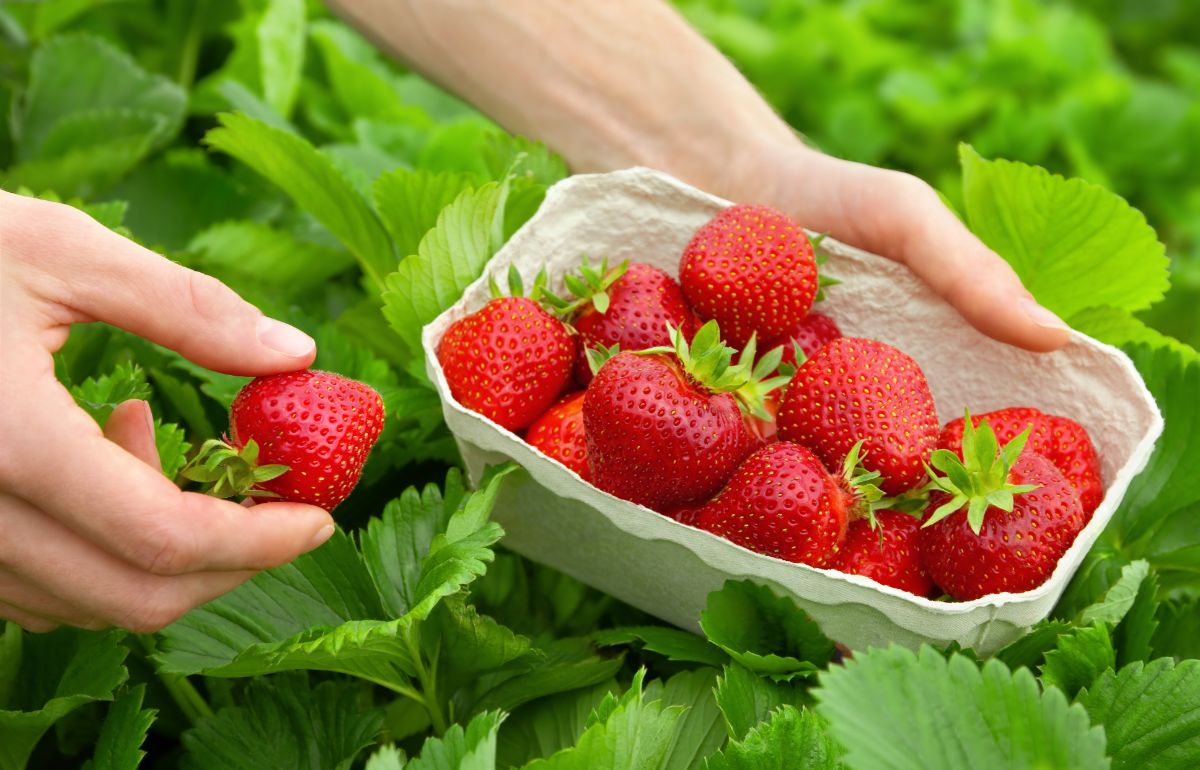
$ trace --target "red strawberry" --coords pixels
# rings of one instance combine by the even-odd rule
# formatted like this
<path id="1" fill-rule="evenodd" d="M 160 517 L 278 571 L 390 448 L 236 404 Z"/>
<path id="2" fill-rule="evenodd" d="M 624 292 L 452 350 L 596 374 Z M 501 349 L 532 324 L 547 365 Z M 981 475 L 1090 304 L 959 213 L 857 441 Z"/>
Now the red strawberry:
<path id="1" fill-rule="evenodd" d="M 437 354 L 453 396 L 460 404 L 492 420 L 502 427 L 515 431 L 527 427 L 555 401 L 569 382 L 577 343 L 566 326 L 531 299 L 516 296 L 493 299 L 480 310 L 453 323 L 438 344 Z"/>
<path id="2" fill-rule="evenodd" d="M 878 474 L 853 478 L 856 450 L 848 460 L 845 480 L 830 474 L 818 458 L 804 446 L 788 442 L 779 442 L 759 449 L 744 461 L 717 497 L 699 511 L 697 525 L 751 550 L 785 560 L 820 567 L 827 566 L 844 540 L 850 515 L 865 515 L 870 501 L 879 499 L 878 489 L 868 485 Z"/>
<path id="3" fill-rule="evenodd" d="M 742 410 L 762 416 L 762 396 L 782 384 L 782 377 L 762 381 L 763 366 L 749 367 L 754 355 L 752 345 L 742 354 L 746 363 L 730 366 L 733 351 L 721 344 L 716 323 L 708 323 L 698 331 L 690 347 L 679 330 L 671 330 L 676 352 L 620 353 L 603 363 L 586 392 L 583 411 L 593 483 L 603 491 L 662 512 L 708 499 L 719 490 L 745 456 L 757 445 Z"/>
<path id="4" fill-rule="evenodd" d="M 971 417 L 976 427 L 984 418 L 991 425 L 999 441 L 1007 442 L 1026 429 L 1031 429 L 1027 448 L 1051 461 L 1067 479 L 1079 495 L 1085 518 L 1089 519 L 1102 500 L 1104 492 L 1098 457 L 1087 431 L 1079 424 L 1067 418 L 1044 413 L 1034 408 L 1012 407 Z M 958 418 L 944 425 L 937 447 L 961 453 L 964 419 Z"/>
<path id="5" fill-rule="evenodd" d="M 788 330 L 782 335 L 763 346 L 768 350 L 778 346 L 783 346 L 783 362 L 795 366 L 797 365 L 794 345 L 798 344 L 806 357 L 811 357 L 822 347 L 835 339 L 842 337 L 841 331 L 831 317 L 811 311 L 803 320 Z"/>
<path id="6" fill-rule="evenodd" d="M 598 270 L 586 263 L 581 271 L 582 278 L 568 276 L 568 286 L 578 299 L 569 303 L 554 296 L 550 301 L 578 332 L 581 345 L 576 360 L 575 373 L 576 381 L 585 386 L 591 381 L 592 373 L 586 354 L 587 348 L 619 346 L 620 350 L 637 351 L 671 344 L 667 331 L 667 325 L 680 329 L 689 341 L 699 324 L 685 300 L 679 284 L 664 271 L 641 263 L 623 265 L 609 272 L 604 262 Z"/>
<path id="7" fill-rule="evenodd" d="M 306 370 L 257 378 L 244 387 L 233 400 L 230 412 L 230 444 L 217 440 L 208 441 L 184 473 L 189 479 L 214 483 L 213 493 L 224 498 L 248 494 L 260 498 L 270 497 L 316 505 L 331 511 L 347 497 L 358 482 L 364 463 L 384 424 L 383 401 L 377 392 L 365 384 L 329 372 Z"/>
<path id="8" fill-rule="evenodd" d="M 924 482 L 924 466 L 935 446 L 939 429 L 935 408 L 925 377 L 915 362 L 900 350 L 877 341 L 858 338 L 839 338 L 824 346 L 800 366 L 784 394 L 777 422 L 781 439 L 800 443 L 812 449 L 829 468 L 838 467 L 853 445 L 864 440 L 864 466 L 882 473 L 881 487 L 888 495 L 898 495 Z"/>
<path id="9" fill-rule="evenodd" d="M 857 519 L 849 524 L 845 541 L 829 568 L 845 573 L 862 575 L 882 584 L 924 597 L 931 593 L 933 585 L 920 558 L 920 522 L 916 517 L 899 511 L 884 510 L 875 512 L 878 528 L 872 528 L 869 519 Z"/>
<path id="10" fill-rule="evenodd" d="M 526 441 L 546 455 L 558 461 L 581 476 L 585 481 L 590 479 L 587 457 L 587 446 L 583 423 L 582 408 L 585 393 L 581 391 L 562 398 L 531 425 L 526 434 Z"/>
<path id="11" fill-rule="evenodd" d="M 761 340 L 775 339 L 800 322 L 810 310 L 818 289 L 817 270 L 812 246 L 802 229 L 781 212 L 761 205 L 736 205 L 725 209 L 697 231 L 683 253 L 680 266 L 680 281 L 684 294 L 699 317 L 718 321 L 727 341 L 735 347 L 743 347 L 754 333 Z"/>
<path id="12" fill-rule="evenodd" d="M 933 455 L 931 463 L 948 477 L 933 479 L 939 490 L 930 494 L 930 505 L 934 512 L 924 523 L 920 542 L 922 559 L 934 582 L 956 599 L 969 600 L 1000 592 L 1018 593 L 1038 587 L 1049 577 L 1082 528 L 1085 519 L 1077 494 L 1059 470 L 1047 459 L 1031 451 L 1022 452 L 1028 433 L 1023 431 L 1000 451 L 992 429 L 984 420 L 978 430 L 966 429 L 962 441 L 963 460 L 949 450 L 939 449 Z M 993 458 L 985 467 L 984 458 Z"/>

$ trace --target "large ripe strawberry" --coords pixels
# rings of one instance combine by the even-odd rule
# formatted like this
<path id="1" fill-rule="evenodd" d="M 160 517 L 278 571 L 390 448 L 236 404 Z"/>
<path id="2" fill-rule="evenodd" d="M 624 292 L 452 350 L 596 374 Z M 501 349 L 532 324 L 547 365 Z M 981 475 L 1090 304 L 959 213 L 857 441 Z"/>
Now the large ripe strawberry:
<path id="1" fill-rule="evenodd" d="M 989 424 L 984 420 L 977 429 L 965 428 L 962 443 L 963 458 L 945 448 L 934 452 L 931 463 L 946 476 L 933 476 L 937 490 L 930 494 L 931 515 L 922 526 L 920 543 L 922 559 L 935 583 L 956 599 L 969 600 L 1001 592 L 1020 593 L 1040 586 L 1051 574 L 1084 525 L 1084 514 L 1077 495 L 1065 477 L 1047 458 L 1024 449 L 1029 430 L 1024 431 L 1001 449 Z"/>
<path id="2" fill-rule="evenodd" d="M 576 359 L 575 378 L 583 386 L 591 381 L 592 373 L 586 354 L 588 348 L 618 346 L 621 350 L 636 351 L 671 344 L 667 331 L 668 325 L 680 329 L 689 341 L 700 324 L 688 306 L 678 283 L 664 271 L 642 263 L 633 263 L 608 271 L 606 264 L 598 270 L 585 264 L 580 276 L 568 282 L 568 286 L 578 299 L 570 303 L 560 302 L 558 309 L 579 334 L 580 349 Z"/>
<path id="3" fill-rule="evenodd" d="M 898 349 L 875 340 L 842 337 L 825 345 L 799 367 L 785 392 L 778 417 L 779 438 L 803 444 L 813 450 L 830 469 L 838 467 L 851 448 L 860 440 L 864 442 L 864 467 L 882 473 L 881 487 L 888 495 L 898 495 L 923 483 L 925 476 L 924 466 L 935 446 L 940 426 L 925 376 L 913 359 Z"/>
<path id="4" fill-rule="evenodd" d="M 1023 407 L 1012 407 L 971 417 L 976 427 L 984 418 L 991 425 L 999 441 L 1007 442 L 1029 428 L 1028 449 L 1048 459 L 1061 471 L 1077 492 L 1086 518 L 1090 517 L 1102 500 L 1104 492 L 1098 456 L 1086 429 L 1068 418 L 1047 414 L 1033 408 Z M 961 453 L 964 418 L 957 418 L 945 425 L 939 438 L 938 447 Z"/>
<path id="5" fill-rule="evenodd" d="M 800 322 L 810 310 L 818 290 L 818 274 L 812 246 L 803 230 L 782 212 L 760 205 L 735 205 L 725 209 L 698 230 L 685 249 L 680 263 L 680 280 L 685 296 L 700 318 L 717 320 L 729 344 L 741 348 L 756 333 L 759 340 L 773 340 Z"/>
<path id="6" fill-rule="evenodd" d="M 481 309 L 453 323 L 439 342 L 437 353 L 452 395 L 463 406 L 492 420 L 502 427 L 515 431 L 526 428 L 558 398 L 569 382 L 577 343 L 566 326 L 530 298 L 513 296 L 492 299 Z"/>
<path id="7" fill-rule="evenodd" d="M 766 416 L 761 407 L 763 396 L 783 383 L 783 378 L 762 379 L 762 373 L 778 367 L 778 353 L 763 358 L 770 368 L 749 365 L 754 359 L 753 345 L 743 351 L 742 363 L 731 365 L 732 351 L 720 342 L 718 325 L 712 322 L 699 329 L 690 345 L 678 329 L 671 330 L 675 350 L 661 349 L 643 354 L 622 351 L 602 364 L 585 393 L 583 412 L 592 482 L 602 490 L 661 512 L 707 500 L 721 488 L 743 458 L 759 443 L 747 426 L 747 415 Z"/>
<path id="8" fill-rule="evenodd" d="M 880 498 L 878 489 L 872 485 L 878 474 L 855 475 L 856 450 L 849 455 L 843 477 L 830 474 L 821 461 L 807 448 L 790 442 L 778 442 L 757 450 L 744 461 L 718 495 L 694 515 L 695 525 L 751 550 L 788 561 L 824 568 L 834 558 L 845 537 L 849 518 L 870 515 L 870 503 Z"/>
<path id="9" fill-rule="evenodd" d="M 856 519 L 849 524 L 845 540 L 829 568 L 845 573 L 861 575 L 882 584 L 925 597 L 931 593 L 933 586 L 920 556 L 920 520 L 909 514 L 892 510 L 881 510 L 874 513 L 877 525 L 874 529 L 866 518 Z"/>
<path id="10" fill-rule="evenodd" d="M 587 459 L 587 446 L 583 422 L 582 410 L 584 395 L 582 391 L 564 397 L 531 425 L 526 434 L 526 441 L 548 456 L 560 462 L 586 480 L 591 480 Z"/>
<path id="11" fill-rule="evenodd" d="M 223 497 L 245 495 L 306 503 L 332 510 L 348 496 L 358 482 L 367 457 L 385 423 L 382 398 L 369 385 L 328 372 L 307 370 L 256 378 L 240 391 L 231 404 L 229 444 L 218 440 L 207 441 L 196 458 L 184 473 L 193 480 L 214 483 L 213 493 Z"/>
<path id="12" fill-rule="evenodd" d="M 768 342 L 764 347 L 769 350 L 779 346 L 783 347 L 783 363 L 797 366 L 795 347 L 797 344 L 806 358 L 813 356 L 819 349 L 830 342 L 843 336 L 835 321 L 827 315 L 811 311 L 803 320 L 789 329 L 782 335 Z"/>

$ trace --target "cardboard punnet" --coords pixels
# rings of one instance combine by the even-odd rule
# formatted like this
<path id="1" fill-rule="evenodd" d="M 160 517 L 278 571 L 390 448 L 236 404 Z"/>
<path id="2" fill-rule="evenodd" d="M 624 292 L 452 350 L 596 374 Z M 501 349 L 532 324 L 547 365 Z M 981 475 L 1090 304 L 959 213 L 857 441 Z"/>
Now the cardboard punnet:
<path id="1" fill-rule="evenodd" d="M 606 174 L 573 176 L 551 187 L 538 213 L 509 240 L 459 301 L 423 329 L 428 372 L 441 397 L 445 419 L 456 438 L 474 483 L 487 465 L 513 460 L 529 471 L 505 487 L 493 514 L 507 532 L 503 544 L 678 626 L 695 631 L 708 594 L 729 579 L 751 579 L 797 601 L 831 637 L 850 647 L 957 643 L 987 654 L 1010 642 L 1049 613 L 1085 555 L 1112 516 L 1133 477 L 1144 467 L 1162 428 L 1162 417 L 1130 359 L 1117 349 L 1074 332 L 1067 347 L 1052 354 L 1034 354 L 992 341 L 967 324 L 950 306 L 899 264 L 826 238 L 821 247 L 830 257 L 822 271 L 841 280 L 819 309 L 834 318 L 846 335 L 874 338 L 899 347 L 915 359 L 928 377 L 941 422 L 960 416 L 967 405 L 975 414 L 1014 405 L 1030 405 L 1077 420 L 1087 428 L 1101 457 L 1106 497 L 1047 582 L 1031 591 L 956 603 L 925 600 L 862 578 L 791 563 L 758 554 L 598 490 L 486 418 L 465 409 L 453 399 L 434 351 L 449 324 L 481 307 L 488 299 L 487 275 L 502 283 L 510 265 L 518 267 L 528 283 L 543 266 L 550 274 L 552 287 L 561 289 L 561 275 L 578 267 L 582 255 L 646 262 L 677 276 L 679 256 L 696 229 L 729 203 L 650 169 L 632 169 Z"/>

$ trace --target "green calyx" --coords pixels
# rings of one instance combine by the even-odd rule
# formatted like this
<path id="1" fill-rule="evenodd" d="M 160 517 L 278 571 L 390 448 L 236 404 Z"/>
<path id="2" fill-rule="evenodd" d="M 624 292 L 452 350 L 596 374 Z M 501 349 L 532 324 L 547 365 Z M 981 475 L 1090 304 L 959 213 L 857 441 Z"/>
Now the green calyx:
<path id="1" fill-rule="evenodd" d="M 690 344 L 680 330 L 668 324 L 667 328 L 673 347 L 658 347 L 638 352 L 642 354 L 673 353 L 686 371 L 694 380 L 714 393 L 728 392 L 734 395 L 741 409 L 746 413 L 765 420 L 772 418 L 765 406 L 765 397 L 791 380 L 789 376 L 775 375 L 782 359 L 782 346 L 773 349 L 756 362 L 756 341 L 753 335 L 738 357 L 738 364 L 732 362 L 737 351 L 725 345 L 721 338 L 717 322 L 710 320 L 697 331 Z"/>
<path id="2" fill-rule="evenodd" d="M 606 313 L 611 301 L 607 290 L 628 271 L 629 264 L 628 259 L 609 269 L 607 256 L 596 266 L 592 266 L 585 254 L 580 270 L 575 274 L 566 274 L 563 279 L 566 287 L 574 299 L 565 299 L 548 291 L 543 288 L 538 299 L 561 318 L 569 318 L 590 304 L 601 314 Z"/>
<path id="3" fill-rule="evenodd" d="M 823 241 L 828 237 L 828 233 L 820 233 L 813 236 L 807 236 L 814 253 L 814 260 L 818 270 L 818 290 L 814 300 L 818 302 L 825 299 L 824 291 L 825 287 L 836 285 L 842 282 L 825 274 L 821 269 L 828 260 L 828 256 L 820 248 Z M 804 360 L 798 357 L 798 363 Z"/>
<path id="4" fill-rule="evenodd" d="M 850 519 L 867 518 L 873 531 L 878 529 L 878 524 L 874 512 L 887 508 L 891 498 L 886 498 L 878 483 L 882 475 L 879 471 L 868 471 L 863 464 L 866 454 L 862 452 L 863 440 L 859 440 L 853 446 L 842 462 L 841 477 L 854 495 L 854 502 L 848 514 Z"/>
<path id="5" fill-rule="evenodd" d="M 523 279 L 519 270 L 511 264 L 506 275 L 507 293 L 498 285 L 494 275 L 489 275 L 488 281 L 490 294 L 493 299 L 506 296 L 519 297 L 527 297 L 533 301 L 545 304 L 547 293 L 548 276 L 544 268 L 535 277 L 532 287 L 526 292 Z"/>
<path id="6" fill-rule="evenodd" d="M 240 451 L 221 439 L 210 439 L 203 444 L 197 454 L 180 472 L 186 478 L 206 485 L 205 493 L 224 499 L 249 496 L 258 497 L 279 497 L 274 493 L 256 488 L 260 484 L 278 477 L 289 471 L 289 466 L 280 464 L 258 465 L 259 447 L 254 440 L 249 440 Z"/>
<path id="7" fill-rule="evenodd" d="M 1038 485 L 1014 484 L 1009 481 L 1009 473 L 1024 447 L 1031 429 L 1026 429 L 1001 448 L 991 426 L 984 419 L 978 427 L 974 427 L 968 410 L 965 415 L 961 458 L 952 451 L 941 449 L 934 451 L 930 459 L 930 464 L 945 475 L 939 476 L 927 464 L 926 468 L 931 480 L 925 489 L 942 491 L 951 496 L 950 500 L 936 509 L 922 526 L 928 526 L 963 508 L 967 507 L 967 520 L 973 532 L 979 533 L 987 510 L 992 507 L 1011 512 L 1014 505 L 1014 496 L 1034 490 Z"/>

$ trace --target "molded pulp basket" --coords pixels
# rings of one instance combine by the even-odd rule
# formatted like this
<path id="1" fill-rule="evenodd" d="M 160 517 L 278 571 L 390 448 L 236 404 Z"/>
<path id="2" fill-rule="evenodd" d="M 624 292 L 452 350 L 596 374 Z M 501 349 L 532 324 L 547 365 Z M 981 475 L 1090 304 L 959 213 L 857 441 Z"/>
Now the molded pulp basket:
<path id="1" fill-rule="evenodd" d="M 552 187 L 538 212 L 488 264 L 484 277 L 469 287 L 462 298 L 423 330 L 428 373 L 441 395 L 446 422 L 456 438 L 474 483 L 487 465 L 513 460 L 529 471 L 506 486 L 493 514 L 508 532 L 503 544 L 682 628 L 695 630 L 708 593 L 730 579 L 751 579 L 797 601 L 831 637 L 850 647 L 959 643 L 985 654 L 997 650 L 1048 614 L 1118 505 L 1132 478 L 1144 467 L 1162 428 L 1161 415 L 1135 368 L 1121 351 L 1074 332 L 1069 346 L 1052 354 L 1033 354 L 995 342 L 971 328 L 950 306 L 899 264 L 826 238 L 821 247 L 830 257 L 822 269 L 843 282 L 830 288 L 819 310 L 833 317 L 846 335 L 874 338 L 899 347 L 913 357 L 926 373 L 942 423 L 962 414 L 965 405 L 975 414 L 1013 405 L 1030 405 L 1077 420 L 1089 430 L 1101 458 L 1107 496 L 1047 582 L 1031 591 L 957 603 L 928 601 L 862 578 L 790 563 L 756 553 L 598 490 L 491 421 L 462 407 L 452 397 L 434 351 L 448 325 L 487 303 L 487 274 L 504 286 L 509 265 L 516 265 L 529 284 L 540 268 L 548 269 L 552 287 L 562 289 L 561 275 L 577 267 L 582 254 L 647 262 L 677 276 L 679 256 L 696 229 L 729 203 L 647 168 L 606 174 L 573 176 Z"/>

